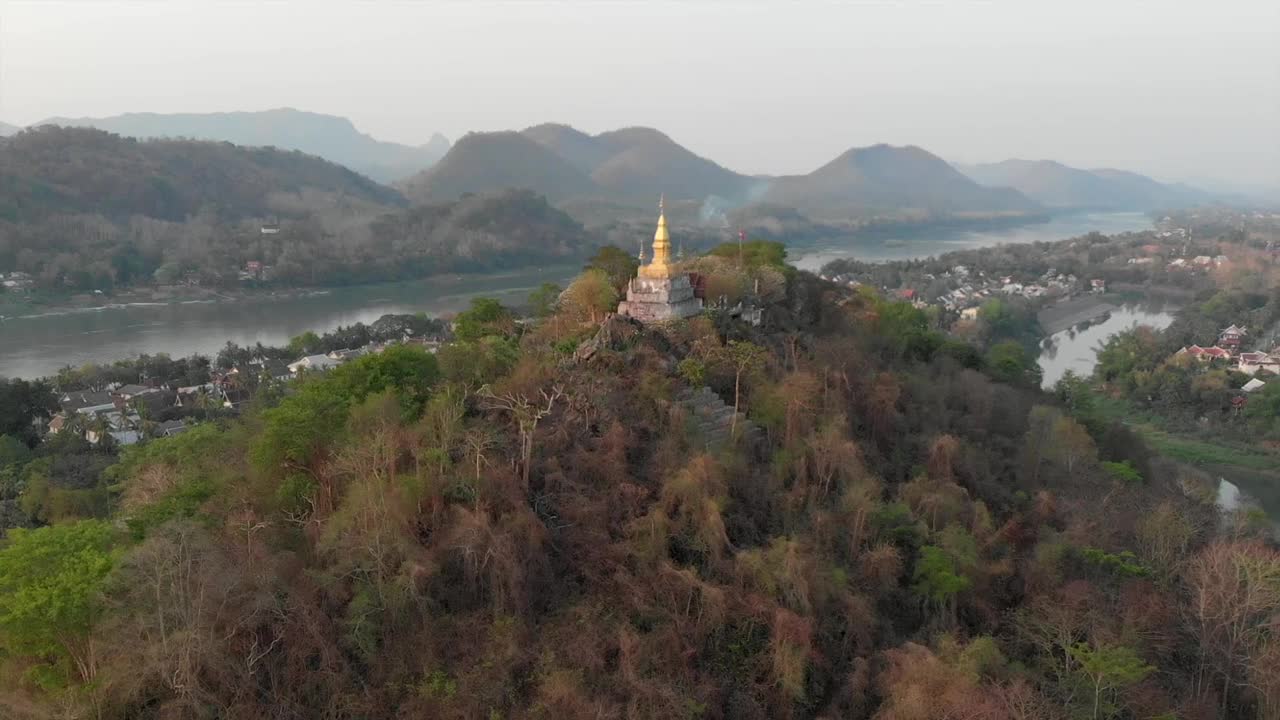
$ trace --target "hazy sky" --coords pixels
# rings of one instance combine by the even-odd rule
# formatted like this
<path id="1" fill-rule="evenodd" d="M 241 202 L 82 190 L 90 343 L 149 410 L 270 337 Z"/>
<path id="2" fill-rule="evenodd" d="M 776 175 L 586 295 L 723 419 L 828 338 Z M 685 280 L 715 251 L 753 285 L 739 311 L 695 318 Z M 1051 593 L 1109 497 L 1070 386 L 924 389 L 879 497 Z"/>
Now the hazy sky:
<path id="1" fill-rule="evenodd" d="M 546 121 L 565 122 L 591 132 L 636 124 L 656 126 L 695 151 L 743 173 L 806 172 L 853 145 L 915 143 L 954 161 L 1052 157 L 1074 165 L 1124 167 L 1171 179 L 1280 185 L 1280 0 L 1122 0 L 887 2 L 534 2 L 148 2 L 0 0 L 0 120 L 22 125 L 51 116 L 99 116 L 127 112 L 251 110 L 287 106 L 348 116 L 360 129 L 383 139 L 421 144 L 437 129 L 454 139 L 466 131 L 517 128 Z"/>

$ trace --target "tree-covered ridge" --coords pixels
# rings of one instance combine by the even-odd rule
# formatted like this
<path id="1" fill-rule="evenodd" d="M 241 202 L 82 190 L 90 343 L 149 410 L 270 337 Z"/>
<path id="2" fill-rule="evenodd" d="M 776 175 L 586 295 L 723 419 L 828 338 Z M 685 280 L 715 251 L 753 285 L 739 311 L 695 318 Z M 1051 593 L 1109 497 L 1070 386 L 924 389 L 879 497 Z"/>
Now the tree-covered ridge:
<path id="1" fill-rule="evenodd" d="M 183 221 L 205 210 L 224 221 L 292 214 L 287 207 L 271 201 L 277 195 L 297 194 L 310 190 L 349 196 L 355 200 L 387 206 L 403 205 L 404 200 L 396 191 L 378 184 L 342 166 L 303 153 L 264 148 L 246 148 L 225 143 L 179 140 L 140 141 L 92 129 L 45 126 L 24 131 L 0 145 L 0 218 L 14 223 L 36 221 L 55 214 L 87 213 L 120 220 L 138 215 L 166 221 Z"/>
<path id="2" fill-rule="evenodd" d="M 338 163 L 380 182 L 389 182 L 406 177 L 433 164 L 449 147 L 449 141 L 436 132 L 426 145 L 415 147 L 379 140 L 358 131 L 348 118 L 287 108 L 251 112 L 179 113 L 133 113 L 97 118 L 48 118 L 37 125 L 92 127 L 125 136 L 140 138 L 185 138 L 229 142 L 244 146 L 271 147 L 300 151 Z M 0 122 L 0 135 L 8 134 Z"/>
<path id="3" fill-rule="evenodd" d="M 102 290 L 186 284 L 217 288 L 321 286 L 418 278 L 437 273 L 479 271 L 523 266 L 532 262 L 566 262 L 585 256 L 598 243 L 580 225 L 526 190 L 467 196 L 455 202 L 402 209 L 307 192 L 285 203 L 298 215 L 277 221 L 273 219 L 225 221 L 206 213 L 175 223 L 137 215 L 117 222 L 99 215 L 56 215 L 33 223 L 7 224 L 0 220 L 0 271 L 28 273 L 36 290 L 51 292 Z M 275 229 L 262 233 L 264 223 Z"/>
<path id="4" fill-rule="evenodd" d="M 1074 418 L 1072 404 L 1041 393 L 1024 360 L 948 339 L 916 308 L 781 268 L 779 248 L 760 244 L 696 260 L 711 285 L 751 288 L 743 297 L 764 307 L 759 327 L 717 311 L 661 329 L 592 316 L 621 260 L 608 252 L 554 302 L 543 292 L 540 320 L 522 323 L 494 301 L 479 301 L 455 321 L 456 340 L 433 355 L 408 347 L 362 358 L 262 399 L 241 418 L 129 449 L 110 471 L 107 501 L 47 529 L 12 534 L 0 551 L 0 706 L 18 718 L 66 714 L 103 717 L 767 718 L 1271 718 L 1280 696 L 1271 621 L 1280 608 L 1280 555 L 1243 527 L 1217 526 L 1214 508 L 1193 498 L 1194 477 L 1152 453 L 1124 426 Z M 22 614 L 43 587 L 68 587 L 69 632 L 37 646 L 26 642 L 40 628 Z M 724 441 L 707 431 L 719 422 L 733 427 Z M 706 386 L 718 400 L 690 393 Z"/>

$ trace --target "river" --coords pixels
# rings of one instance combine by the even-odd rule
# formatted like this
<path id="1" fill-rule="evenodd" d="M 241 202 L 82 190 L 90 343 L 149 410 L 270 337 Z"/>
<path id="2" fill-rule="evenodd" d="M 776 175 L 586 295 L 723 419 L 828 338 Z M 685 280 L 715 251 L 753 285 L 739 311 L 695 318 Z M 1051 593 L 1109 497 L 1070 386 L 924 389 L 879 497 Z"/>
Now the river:
<path id="1" fill-rule="evenodd" d="M 462 310 L 475 296 L 488 295 L 509 303 L 523 303 L 530 291 L 544 282 L 564 283 L 578 272 L 580 266 L 568 265 L 478 276 L 450 276 L 405 283 L 358 286 L 282 297 L 256 296 L 232 301 L 119 305 L 6 319 L 0 322 L 0 377 L 35 377 L 52 374 L 63 366 L 115 360 L 145 354 L 165 353 L 176 357 L 195 353 L 214 354 L 230 340 L 239 344 L 284 344 L 289 338 L 308 330 L 322 332 L 360 321 L 369 322 L 387 313 L 425 312 L 437 314 Z M 1149 228 L 1150 222 L 1142 213 L 1096 213 L 1065 215 L 1043 223 L 1001 230 L 906 234 L 873 244 L 842 238 L 808 243 L 792 250 L 792 262 L 804 269 L 816 269 L 833 258 L 855 256 L 877 261 L 924 257 L 961 249 L 1013 243 L 1063 239 L 1096 231 L 1114 233 Z"/>
<path id="2" fill-rule="evenodd" d="M 162 353 L 177 357 L 198 353 L 212 356 L 229 341 L 242 344 L 284 345 L 290 338 L 308 330 L 322 332 L 358 322 L 370 323 L 385 314 L 422 312 L 437 315 L 464 309 L 475 296 L 491 296 L 511 305 L 525 302 L 530 292 L 545 282 L 563 284 L 582 268 L 576 264 L 497 274 L 441 276 L 413 282 L 356 286 L 278 297 L 263 295 L 236 300 L 175 303 L 144 303 L 74 310 L 0 320 L 0 377 L 36 377 L 55 373 L 60 367 Z"/>
<path id="3" fill-rule="evenodd" d="M 1178 306 L 1149 300 L 1112 309 L 1105 317 L 1054 333 L 1042 343 L 1039 363 L 1043 372 L 1043 387 L 1050 388 L 1069 370 L 1084 376 L 1091 375 L 1097 362 L 1095 349 L 1112 335 L 1139 325 L 1164 328 L 1173 321 Z M 1241 467 L 1203 467 L 1204 471 L 1217 478 L 1217 505 L 1228 515 L 1240 509 L 1258 509 L 1270 520 L 1273 534 L 1280 540 L 1280 474 Z"/>
<path id="4" fill-rule="evenodd" d="M 897 236 L 887 236 L 875 243 L 862 243 L 840 238 L 807 244 L 791 252 L 793 264 L 803 270 L 815 271 L 833 260 L 854 257 L 864 261 L 883 262 L 923 258 L 955 251 L 1002 245 L 1060 240 L 1084 235 L 1094 231 L 1109 234 L 1146 230 L 1152 227 L 1151 220 L 1142 212 L 1078 213 L 1055 216 L 1046 222 L 988 231 L 955 231 L 925 234 L 914 233 Z"/>
<path id="5" fill-rule="evenodd" d="M 1173 321 L 1177 307 L 1148 301 L 1124 305 L 1115 309 L 1102 319 L 1084 323 L 1052 334 L 1042 342 L 1039 362 L 1043 375 L 1042 387 L 1051 388 L 1069 370 L 1081 376 L 1090 376 L 1097 362 L 1096 349 L 1114 334 L 1142 325 L 1163 329 Z"/>

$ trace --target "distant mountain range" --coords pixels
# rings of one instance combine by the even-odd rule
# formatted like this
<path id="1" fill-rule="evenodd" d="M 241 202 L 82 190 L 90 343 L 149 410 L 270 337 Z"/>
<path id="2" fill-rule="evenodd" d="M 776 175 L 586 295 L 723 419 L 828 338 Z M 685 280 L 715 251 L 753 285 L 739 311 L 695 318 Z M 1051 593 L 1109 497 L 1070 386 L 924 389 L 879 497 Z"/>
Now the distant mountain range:
<path id="1" fill-rule="evenodd" d="M 693 201 L 726 209 L 760 201 L 797 208 L 817 216 L 850 217 L 877 214 L 1037 213 L 1041 206 L 1013 189 L 983 187 L 924 149 L 883 145 L 853 149 L 809 174 L 783 177 L 747 176 L 725 168 L 686 149 L 659 131 L 636 126 L 591 136 L 566 125 L 542 124 L 517 132 L 471 133 L 458 142 L 438 164 L 401 184 L 411 201 L 444 201 L 465 193 L 490 191 L 510 186 L 526 187 L 557 201 L 581 208 L 585 198 L 613 206 L 631 204 L 649 209 L 661 192 L 673 203 Z"/>
<path id="2" fill-rule="evenodd" d="M 402 195 L 345 167 L 301 152 L 267 148 L 246 148 L 224 143 L 188 140 L 140 141 L 93 129 L 47 126 L 25 131 L 0 144 L 0 219 L 15 223 L 37 222 L 50 216 L 77 213 L 98 215 L 119 221 L 138 216 L 181 222 L 207 211 L 223 220 L 302 215 L 321 207 L 395 208 L 406 204 Z"/>
<path id="3" fill-rule="evenodd" d="M 358 131 L 347 118 L 283 108 L 257 112 L 199 113 L 160 114 L 154 113 L 133 113 L 101 118 L 49 118 L 36 125 L 54 124 L 64 126 L 93 127 L 122 135 L 140 138 L 184 138 L 223 141 L 250 147 L 271 146 L 287 150 L 297 150 L 344 165 L 364 175 L 384 183 L 406 178 L 434 164 L 449 148 L 449 141 L 437 132 L 427 144 L 417 147 L 381 141 Z"/>
<path id="4" fill-rule="evenodd" d="M 14 134 L 21 130 L 21 127 L 8 124 L 9 123 L 0 122 L 0 137 L 6 137 Z"/>
<path id="5" fill-rule="evenodd" d="M 382 183 L 393 183 L 411 203 L 451 202 L 467 194 L 529 188 L 585 222 L 595 224 L 651 213 L 658 194 L 665 193 L 672 209 L 703 221 L 722 221 L 726 213 L 759 204 L 785 215 L 788 208 L 816 221 L 927 220 L 944 217 L 975 218 L 1043 215 L 1046 211 L 1088 209 L 1143 210 L 1189 205 L 1214 199 L 1208 194 L 1185 185 L 1163 184 L 1139 174 L 1115 170 L 1082 170 L 1051 161 L 1011 161 L 977 165 L 953 165 L 919 147 L 882 145 L 854 148 L 807 174 L 774 177 L 744 175 L 691 151 L 655 128 L 631 127 L 591 135 L 564 124 L 545 123 L 517 131 L 469 133 L 451 147 L 441 135 L 420 148 L 380 141 L 360 132 L 345 118 L 290 109 L 268 111 L 196 114 L 134 113 L 103 118 L 52 118 L 36 125 L 90 126 L 129 137 L 211 139 L 247 146 L 298 150 L 337 163 Z M 16 128 L 0 125 L 0 133 L 12 133 Z"/>
<path id="6" fill-rule="evenodd" d="M 1140 174 L 1114 169 L 1078 169 L 1050 160 L 1033 161 L 1012 159 L 997 163 L 966 165 L 956 164 L 959 170 L 985 186 L 1013 188 L 1048 208 L 1069 209 L 1149 210 L 1193 204 L 1213 200 L 1213 195 L 1183 184 L 1164 184 Z"/>

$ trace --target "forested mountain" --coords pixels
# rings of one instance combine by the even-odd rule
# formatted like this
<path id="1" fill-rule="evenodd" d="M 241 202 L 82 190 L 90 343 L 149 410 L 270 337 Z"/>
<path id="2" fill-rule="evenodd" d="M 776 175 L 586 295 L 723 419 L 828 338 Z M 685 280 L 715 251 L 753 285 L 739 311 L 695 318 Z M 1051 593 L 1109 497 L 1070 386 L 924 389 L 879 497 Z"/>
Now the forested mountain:
<path id="1" fill-rule="evenodd" d="M 548 148 L 588 176 L 614 153 L 612 148 L 598 141 L 597 137 L 591 136 L 568 125 L 555 123 L 547 123 L 527 128 L 520 133 Z"/>
<path id="2" fill-rule="evenodd" d="M 226 221 L 273 215 L 295 215 L 304 212 L 293 199 L 301 195 L 322 193 L 360 202 L 388 206 L 404 205 L 404 200 L 396 191 L 372 181 L 340 165 L 302 153 L 263 148 L 244 148 L 225 143 L 184 140 L 140 141 L 93 129 L 44 126 L 22 132 L 0 147 L 0 219 L 15 223 L 36 221 L 52 215 L 84 213 L 119 219 L 138 215 L 168 221 L 182 221 L 205 210 Z"/>
<path id="3" fill-rule="evenodd" d="M 22 129 L 21 127 L 8 124 L 9 123 L 0 122 L 0 137 L 6 137 L 15 134 Z"/>
<path id="4" fill-rule="evenodd" d="M 1015 190 L 983 187 L 965 176 L 940 158 L 916 146 L 897 147 L 882 144 L 869 147 L 852 149 L 807 175 L 774 178 L 764 197 L 767 201 L 796 207 L 824 217 L 857 215 L 867 213 L 970 213 L 1033 212 L 1039 209 L 1036 203 Z"/>
<path id="5" fill-rule="evenodd" d="M 544 146 L 516 132 L 504 131 L 487 133 L 470 133 L 459 140 L 434 167 L 409 179 L 402 184 L 405 194 L 416 202 L 457 200 L 462 194 L 493 191 L 511 188 L 530 189 L 554 201 L 597 193 L 596 186 L 587 174 Z"/>
<path id="6" fill-rule="evenodd" d="M 543 144 L 577 167 L 589 173 L 604 195 L 612 199 L 633 200 L 649 205 L 655 195 L 664 193 L 674 201 L 691 199 L 701 201 L 710 195 L 735 200 L 744 200 L 754 181 L 693 153 L 656 129 L 641 127 L 630 127 L 589 136 L 565 125 L 546 124 L 527 128 L 523 133 Z"/>
<path id="7" fill-rule="evenodd" d="M 988 186 L 1013 188 L 1048 207 L 1082 209 L 1145 210 L 1177 207 L 1207 201 L 1209 194 L 1188 186 L 1163 184 L 1137 173 L 1107 169 L 1084 170 L 1067 166 L 1052 160 L 1030 161 L 1013 159 L 991 164 L 957 165 L 958 169 L 981 184 Z"/>
<path id="8" fill-rule="evenodd" d="M 223 141 L 245 146 L 270 146 L 315 155 L 345 166 L 381 182 L 388 182 L 408 177 L 434 164 L 448 149 L 449 141 L 437 132 L 427 144 L 416 147 L 378 140 L 357 130 L 347 118 L 284 108 L 255 112 L 191 113 L 133 113 L 101 118 L 51 118 L 38 124 L 92 127 L 135 138 L 186 138 Z"/>

